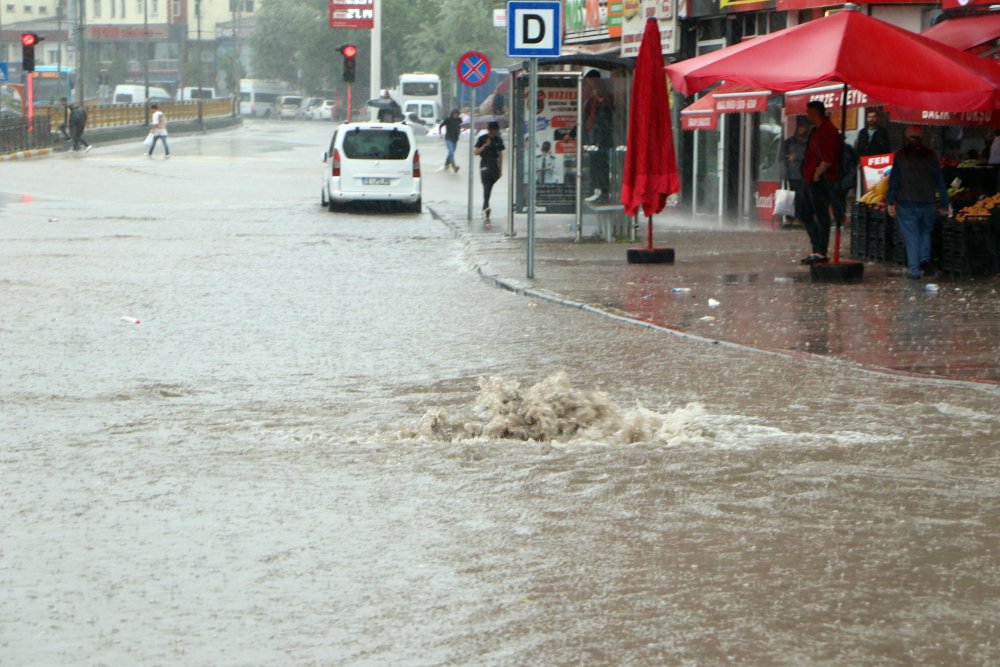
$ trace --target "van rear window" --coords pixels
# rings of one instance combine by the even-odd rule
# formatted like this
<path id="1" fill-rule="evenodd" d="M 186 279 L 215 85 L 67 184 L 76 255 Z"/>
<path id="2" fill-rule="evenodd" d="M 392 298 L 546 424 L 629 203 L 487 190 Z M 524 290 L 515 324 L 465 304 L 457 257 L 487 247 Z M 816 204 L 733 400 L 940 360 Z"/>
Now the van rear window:
<path id="1" fill-rule="evenodd" d="M 408 157 L 410 150 L 410 143 L 406 134 L 396 129 L 373 129 L 363 130 L 357 129 L 346 132 L 343 142 L 343 149 L 346 157 L 352 159 L 377 159 L 404 160 Z"/>

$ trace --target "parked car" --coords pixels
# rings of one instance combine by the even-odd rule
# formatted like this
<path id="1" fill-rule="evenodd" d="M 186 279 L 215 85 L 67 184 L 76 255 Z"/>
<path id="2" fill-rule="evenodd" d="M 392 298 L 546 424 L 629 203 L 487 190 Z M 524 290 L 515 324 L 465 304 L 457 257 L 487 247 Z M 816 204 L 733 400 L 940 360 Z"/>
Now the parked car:
<path id="1" fill-rule="evenodd" d="M 419 213 L 422 209 L 420 156 L 412 129 L 401 123 L 358 122 L 341 124 L 334 132 L 329 147 L 323 154 L 324 171 L 322 180 L 321 203 L 332 212 L 339 210 L 345 203 L 355 201 L 383 201 L 400 203 L 407 211 Z"/>
<path id="2" fill-rule="evenodd" d="M 279 119 L 295 119 L 301 116 L 303 98 L 300 96 L 286 95 L 279 98 L 278 106 L 279 112 Z"/>
<path id="3" fill-rule="evenodd" d="M 333 120 L 334 103 L 333 100 L 324 100 L 318 105 L 313 107 L 311 114 L 311 118 L 314 120 L 325 120 L 329 121 Z"/>

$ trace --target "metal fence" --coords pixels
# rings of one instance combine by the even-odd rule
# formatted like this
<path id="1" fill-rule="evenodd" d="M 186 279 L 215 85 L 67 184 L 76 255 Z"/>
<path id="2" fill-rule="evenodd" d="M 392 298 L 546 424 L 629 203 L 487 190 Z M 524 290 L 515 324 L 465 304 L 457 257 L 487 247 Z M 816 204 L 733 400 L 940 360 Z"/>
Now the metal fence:
<path id="1" fill-rule="evenodd" d="M 0 118 L 0 154 L 9 153 L 52 146 L 53 141 L 52 122 L 47 114 L 35 115 L 33 122 L 23 117 L 9 118 Z"/>
<path id="2" fill-rule="evenodd" d="M 59 128 L 64 122 L 64 112 L 60 106 L 36 107 L 34 122 L 29 122 L 25 117 L 7 117 L 0 119 L 0 155 L 34 149 L 51 147 L 60 135 Z M 144 127 L 148 121 L 148 111 L 145 104 L 116 104 L 102 105 L 86 103 L 87 129 L 108 128 Z M 198 100 L 185 102 L 163 103 L 159 105 L 170 122 L 195 121 L 234 115 L 234 104 L 232 96 L 210 100 Z"/>

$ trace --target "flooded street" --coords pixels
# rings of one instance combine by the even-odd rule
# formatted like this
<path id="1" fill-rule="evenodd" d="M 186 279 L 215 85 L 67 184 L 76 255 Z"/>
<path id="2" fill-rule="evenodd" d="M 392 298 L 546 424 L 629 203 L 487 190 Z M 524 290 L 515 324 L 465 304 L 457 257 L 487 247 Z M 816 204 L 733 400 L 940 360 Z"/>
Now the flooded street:
<path id="1" fill-rule="evenodd" d="M 479 279 L 467 246 L 429 213 L 330 213 L 320 207 L 320 153 L 329 142 L 330 124 L 260 122 L 219 134 L 171 139 L 172 160 L 145 160 L 138 145 L 97 146 L 89 155 L 3 164 L 0 185 L 0 294 L 0 665 L 374 665 L 998 665 L 1000 660 L 1000 395 L 997 387 L 890 376 L 810 358 L 795 358 L 674 337 L 492 288 Z M 425 166 L 425 205 L 450 196 Z M 436 144 L 422 149 L 429 166 L 444 152 Z"/>

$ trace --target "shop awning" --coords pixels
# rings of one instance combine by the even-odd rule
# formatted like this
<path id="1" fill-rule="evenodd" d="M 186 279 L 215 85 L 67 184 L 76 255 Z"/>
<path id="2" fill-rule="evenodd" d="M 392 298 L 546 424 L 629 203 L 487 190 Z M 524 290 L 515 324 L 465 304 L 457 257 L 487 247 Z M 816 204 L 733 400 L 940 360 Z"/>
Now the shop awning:
<path id="1" fill-rule="evenodd" d="M 840 110 L 842 106 L 844 85 L 841 83 L 829 82 L 807 88 L 785 92 L 785 111 L 787 115 L 796 115 L 805 114 L 808 103 L 815 100 L 822 101 L 829 115 L 832 110 Z M 852 87 L 847 88 L 847 98 L 848 108 L 855 108 L 879 105 L 880 103 L 871 99 L 868 95 Z"/>
<path id="2" fill-rule="evenodd" d="M 923 36 L 964 51 L 993 42 L 1000 38 L 1000 11 L 994 11 L 987 14 L 969 15 L 949 19 L 935 25 L 922 32 Z"/>
<path id="3" fill-rule="evenodd" d="M 767 108 L 767 99 L 773 93 L 769 91 L 757 89 L 742 84 L 725 82 L 711 92 L 705 95 L 681 111 L 681 120 L 682 130 L 715 130 L 718 126 L 718 114 L 723 113 L 751 113 L 763 111 Z"/>

